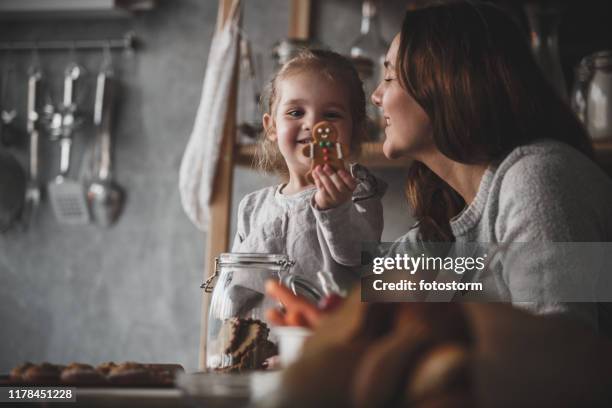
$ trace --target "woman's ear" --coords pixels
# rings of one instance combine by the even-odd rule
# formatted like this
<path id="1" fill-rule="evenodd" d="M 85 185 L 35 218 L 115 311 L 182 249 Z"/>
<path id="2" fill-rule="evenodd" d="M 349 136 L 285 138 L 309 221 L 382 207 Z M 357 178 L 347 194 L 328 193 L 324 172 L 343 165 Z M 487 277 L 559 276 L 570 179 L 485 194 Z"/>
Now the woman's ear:
<path id="1" fill-rule="evenodd" d="M 275 141 L 277 140 L 276 130 L 275 128 L 274 121 L 271 115 L 267 113 L 264 113 L 262 121 L 265 132 L 266 137 L 268 140 Z"/>

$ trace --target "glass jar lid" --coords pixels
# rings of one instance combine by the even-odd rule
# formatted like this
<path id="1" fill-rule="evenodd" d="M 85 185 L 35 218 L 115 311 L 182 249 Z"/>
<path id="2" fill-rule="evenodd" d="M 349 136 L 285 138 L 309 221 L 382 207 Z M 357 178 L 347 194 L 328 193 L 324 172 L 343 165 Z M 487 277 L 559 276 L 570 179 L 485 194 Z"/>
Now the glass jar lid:
<path id="1" fill-rule="evenodd" d="M 218 258 L 218 266 L 251 266 L 255 265 L 288 267 L 293 265 L 295 262 L 289 259 L 288 255 L 282 254 L 254 253 L 221 253 Z"/>
<path id="2" fill-rule="evenodd" d="M 221 253 L 215 260 L 214 271 L 205 282 L 199 286 L 208 293 L 212 292 L 213 287 L 212 283 L 219 275 L 220 270 L 225 267 L 238 268 L 243 268 L 276 270 L 279 274 L 286 273 L 295 263 L 295 261 L 290 260 L 287 255 L 283 254 L 251 253 Z"/>

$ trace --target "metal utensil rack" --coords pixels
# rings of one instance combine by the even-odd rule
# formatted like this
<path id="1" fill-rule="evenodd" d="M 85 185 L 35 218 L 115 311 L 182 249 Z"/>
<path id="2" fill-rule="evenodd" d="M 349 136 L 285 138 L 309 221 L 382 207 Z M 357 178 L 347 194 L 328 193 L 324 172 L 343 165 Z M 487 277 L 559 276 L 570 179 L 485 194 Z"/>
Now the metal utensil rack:
<path id="1" fill-rule="evenodd" d="M 64 50 L 99 50 L 105 48 L 115 50 L 122 50 L 127 52 L 131 52 L 135 50 L 137 42 L 135 33 L 131 31 L 125 34 L 122 38 L 118 38 L 105 40 L 55 40 L 33 41 L 0 42 L 0 51 L 41 51 Z"/>

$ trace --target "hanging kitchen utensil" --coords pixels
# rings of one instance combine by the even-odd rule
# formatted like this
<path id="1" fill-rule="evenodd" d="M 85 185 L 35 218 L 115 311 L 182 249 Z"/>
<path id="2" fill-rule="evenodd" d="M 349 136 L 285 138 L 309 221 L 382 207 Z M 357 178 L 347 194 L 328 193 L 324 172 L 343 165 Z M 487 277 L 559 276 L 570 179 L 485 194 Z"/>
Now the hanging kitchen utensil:
<path id="1" fill-rule="evenodd" d="M 20 215 L 23 209 L 26 186 L 26 176 L 25 172 L 15 157 L 5 150 L 0 150 L 0 233 L 5 232 L 11 228 Z"/>
<path id="2" fill-rule="evenodd" d="M 94 112 L 94 123 L 97 138 L 96 143 L 100 151 L 100 162 L 96 177 L 90 185 L 87 192 L 87 197 L 92 216 L 95 222 L 103 226 L 108 226 L 115 222 L 121 212 L 124 199 L 124 190 L 112 180 L 112 143 L 111 136 L 113 101 L 116 84 L 112 68 L 110 49 L 106 48 L 104 52 L 105 56 L 102 66 L 97 78 Z"/>
<path id="3" fill-rule="evenodd" d="M 64 90 L 62 112 L 61 134 L 59 139 L 60 147 L 60 173 L 48 186 L 50 200 L 57 219 L 61 222 L 71 224 L 83 224 L 89 222 L 89 214 L 83 186 L 78 180 L 73 180 L 68 177 L 70 165 L 70 158 L 73 136 L 76 124 L 76 106 L 74 102 L 74 87 L 82 72 L 82 68 L 76 62 L 72 62 L 66 67 L 64 81 Z"/>
<path id="4" fill-rule="evenodd" d="M 1 107 L 0 112 L 0 141 L 3 146 L 13 146 L 17 141 L 19 136 L 19 132 L 17 128 L 17 122 L 18 112 L 15 106 L 17 104 L 14 92 L 16 84 L 16 72 L 15 67 L 10 59 L 11 55 L 7 54 L 3 68 L 1 89 L 0 92 L 0 103 Z"/>
<path id="5" fill-rule="evenodd" d="M 261 93 L 257 74 L 259 71 L 255 63 L 256 60 L 252 52 L 252 48 L 249 40 L 244 34 L 240 41 L 240 48 L 239 101 L 241 101 L 238 107 L 237 118 L 238 116 L 238 130 L 240 135 L 245 136 L 238 142 L 247 143 L 254 143 L 263 130 L 259 108 L 259 102 Z"/>
<path id="6" fill-rule="evenodd" d="M 40 190 L 38 174 L 39 142 L 38 120 L 39 116 L 37 112 L 37 96 L 38 86 L 42 77 L 37 50 L 34 50 L 31 66 L 28 70 L 27 116 L 27 132 L 29 136 L 29 170 L 27 186 L 25 194 L 25 205 L 22 219 L 24 227 L 30 225 L 33 216 L 40 202 Z"/>

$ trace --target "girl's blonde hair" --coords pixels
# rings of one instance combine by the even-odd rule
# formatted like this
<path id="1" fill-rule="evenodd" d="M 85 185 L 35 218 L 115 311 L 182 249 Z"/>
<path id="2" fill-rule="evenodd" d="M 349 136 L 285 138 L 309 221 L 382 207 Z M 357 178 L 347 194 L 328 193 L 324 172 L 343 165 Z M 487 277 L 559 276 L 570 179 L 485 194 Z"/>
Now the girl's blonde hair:
<path id="1" fill-rule="evenodd" d="M 366 101 L 362 82 L 355 68 L 349 59 L 335 52 L 323 50 L 304 49 L 280 68 L 268 84 L 261 99 L 261 103 L 264 111 L 273 116 L 278 100 L 278 85 L 280 81 L 300 72 L 315 72 L 341 84 L 347 92 L 353 127 L 353 134 L 351 138 L 351 158 L 357 159 L 361 151 L 361 143 L 365 140 L 366 130 Z M 276 172 L 287 175 L 288 170 L 285 162 L 279 150 L 277 143 L 268 138 L 270 128 L 261 134 L 255 157 L 255 164 L 258 169 L 267 172 Z"/>

